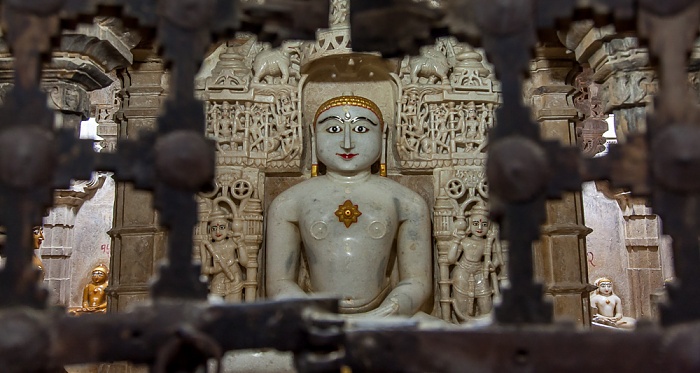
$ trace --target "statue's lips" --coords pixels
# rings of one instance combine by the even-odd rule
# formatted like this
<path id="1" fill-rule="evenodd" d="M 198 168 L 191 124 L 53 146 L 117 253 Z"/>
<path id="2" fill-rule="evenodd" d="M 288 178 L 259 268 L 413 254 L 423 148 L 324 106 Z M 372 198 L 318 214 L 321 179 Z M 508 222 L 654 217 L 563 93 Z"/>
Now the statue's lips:
<path id="1" fill-rule="evenodd" d="M 351 154 L 353 153 L 337 153 L 335 154 L 341 157 L 346 160 L 349 160 L 353 158 L 358 155 L 357 153 Z"/>

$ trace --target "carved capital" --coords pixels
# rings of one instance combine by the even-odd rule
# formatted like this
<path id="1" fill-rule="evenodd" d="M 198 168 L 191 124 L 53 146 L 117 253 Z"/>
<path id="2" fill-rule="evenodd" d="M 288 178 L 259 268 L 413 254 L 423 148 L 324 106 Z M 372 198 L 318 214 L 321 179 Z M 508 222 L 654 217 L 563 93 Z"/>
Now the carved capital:
<path id="1" fill-rule="evenodd" d="M 74 183 L 70 189 L 59 189 L 55 191 L 54 198 L 54 205 L 59 206 L 63 205 L 76 208 L 76 212 L 84 202 L 92 198 L 96 193 L 104 184 L 108 176 L 107 173 L 99 172 L 101 173 L 95 173 L 93 179 L 88 181 L 79 181 Z"/>
<path id="2" fill-rule="evenodd" d="M 57 82 L 43 87 L 45 89 L 49 97 L 49 104 L 54 110 L 58 110 L 65 113 L 76 114 L 80 115 L 83 120 L 88 119 L 90 115 L 90 102 L 88 94 L 85 89 L 84 89 L 77 84 Z"/>
<path id="3" fill-rule="evenodd" d="M 645 107 L 651 100 L 658 87 L 656 75 L 652 69 L 643 69 L 643 70 L 623 71 L 618 71 L 611 75 L 602 85 L 601 101 L 605 103 L 604 111 L 609 112 L 622 107 Z"/>
<path id="4" fill-rule="evenodd" d="M 569 83 L 568 78 L 575 65 L 575 61 L 565 48 L 541 47 L 536 49 L 536 55 L 530 66 L 532 78 L 524 87 L 525 95 L 531 100 L 534 113 L 538 121 L 547 120 L 557 120 L 561 119 L 572 120 L 576 118 L 577 113 L 571 98 L 575 88 Z"/>

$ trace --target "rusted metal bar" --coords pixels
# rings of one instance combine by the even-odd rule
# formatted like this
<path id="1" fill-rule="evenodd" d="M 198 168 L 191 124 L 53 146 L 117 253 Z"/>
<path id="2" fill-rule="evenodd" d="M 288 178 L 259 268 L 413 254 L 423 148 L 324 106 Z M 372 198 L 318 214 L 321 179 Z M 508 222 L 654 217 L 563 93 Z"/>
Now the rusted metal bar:
<path id="1" fill-rule="evenodd" d="M 311 331 L 319 324 L 312 321 L 313 316 L 337 311 L 337 301 L 329 299 L 310 299 L 231 305 L 210 305 L 204 302 L 163 302 L 138 308 L 124 314 L 69 316 L 60 310 L 40 311 L 24 308 L 7 309 L 0 312 L 0 364 L 5 372 L 23 373 L 48 370 L 71 364 L 99 362 L 127 361 L 138 364 L 161 365 L 172 371 L 189 371 L 205 364 L 208 358 L 221 358 L 222 353 L 230 350 L 272 348 L 282 351 L 311 351 L 315 348 Z M 325 324 L 324 331 L 327 337 L 340 338 L 340 325 Z"/>
<path id="2" fill-rule="evenodd" d="M 594 371 L 643 372 L 671 371 L 676 372 L 696 372 L 700 367 L 696 354 L 700 347 L 697 335 L 700 324 L 694 323 L 667 329 L 655 327 L 641 328 L 634 332 L 604 331 L 584 331 L 558 325 L 513 327 L 509 326 L 492 327 L 479 330 L 403 330 L 374 328 L 362 330 L 350 330 L 345 333 L 345 350 L 347 354 L 344 363 L 354 371 L 371 372 L 586 372 Z"/>

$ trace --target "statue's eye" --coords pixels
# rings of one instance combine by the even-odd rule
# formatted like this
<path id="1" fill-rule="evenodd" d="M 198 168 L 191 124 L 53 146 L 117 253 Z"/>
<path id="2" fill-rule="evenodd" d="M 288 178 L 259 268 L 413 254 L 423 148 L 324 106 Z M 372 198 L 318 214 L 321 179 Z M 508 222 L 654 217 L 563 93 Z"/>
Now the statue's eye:
<path id="1" fill-rule="evenodd" d="M 326 131 L 330 133 L 338 133 L 342 132 L 342 127 L 338 125 L 334 125 L 327 128 Z"/>
<path id="2" fill-rule="evenodd" d="M 353 127 L 353 131 L 357 133 L 365 133 L 369 131 L 369 128 L 365 126 L 361 125 L 360 125 Z"/>

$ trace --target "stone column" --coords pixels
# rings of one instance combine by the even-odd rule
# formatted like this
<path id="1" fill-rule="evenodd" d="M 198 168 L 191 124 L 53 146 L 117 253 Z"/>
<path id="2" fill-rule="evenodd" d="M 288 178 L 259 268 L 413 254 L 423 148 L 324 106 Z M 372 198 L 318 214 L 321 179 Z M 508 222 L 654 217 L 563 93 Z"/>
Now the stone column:
<path id="1" fill-rule="evenodd" d="M 39 254 L 44 264 L 45 272 L 44 284 L 49 288 L 50 302 L 54 304 L 68 306 L 70 300 L 71 278 L 70 280 L 71 266 L 70 258 L 73 252 L 74 244 L 74 225 L 76 214 L 84 200 L 74 195 L 72 190 L 60 190 L 55 192 L 55 205 L 44 220 L 45 240 L 40 249 Z"/>
<path id="2" fill-rule="evenodd" d="M 651 301 L 650 295 L 664 286 L 664 276 L 661 263 L 660 246 L 661 246 L 660 223 L 658 216 L 652 213 L 650 208 L 641 201 L 631 201 L 635 202 L 622 211 L 625 221 L 625 244 L 628 256 L 627 273 L 630 289 L 630 316 L 637 318 L 655 318 L 656 312 Z"/>
<path id="3" fill-rule="evenodd" d="M 155 271 L 156 261 L 164 256 L 165 244 L 165 232 L 157 225 L 158 215 L 153 207 L 152 192 L 135 190 L 131 184 L 121 182 L 117 184 L 113 229 L 109 232 L 112 239 L 112 255 L 110 265 L 110 285 L 107 292 L 109 296 L 108 312 L 122 311 L 131 305 L 145 300 L 148 295 L 148 282 Z M 124 88 L 122 109 L 117 115 L 117 120 L 120 124 L 119 139 L 137 139 L 140 130 L 155 130 L 156 121 L 167 87 L 167 79 L 162 61 L 150 50 L 134 51 L 134 64 L 120 74 Z"/>
<path id="4" fill-rule="evenodd" d="M 543 226 L 541 239 L 535 246 L 535 273 L 544 284 L 546 294 L 553 300 L 555 320 L 573 320 L 580 325 L 590 325 L 585 237 L 591 230 L 583 225 L 581 192 L 563 193 L 561 200 L 547 201 L 547 219 Z M 576 63 L 563 47 L 539 47 L 531 66 L 532 77 L 529 89 L 526 88 L 526 97 L 529 97 L 533 113 L 541 125 L 542 137 L 548 140 L 557 140 L 564 146 L 576 146 L 573 121 L 578 116 L 572 100 L 573 87 L 567 83 L 567 79 Z"/>

